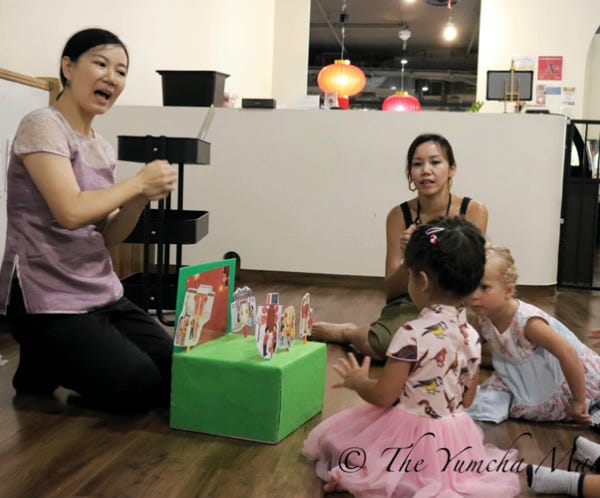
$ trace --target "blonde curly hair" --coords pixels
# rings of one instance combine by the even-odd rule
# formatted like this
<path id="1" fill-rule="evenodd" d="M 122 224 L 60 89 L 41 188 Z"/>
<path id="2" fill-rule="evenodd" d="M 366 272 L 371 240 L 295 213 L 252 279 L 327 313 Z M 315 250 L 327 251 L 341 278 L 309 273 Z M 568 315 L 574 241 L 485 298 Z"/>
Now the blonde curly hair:
<path id="1" fill-rule="evenodd" d="M 486 261 L 489 261 L 493 258 L 495 258 L 495 262 L 497 269 L 498 269 L 503 283 L 508 284 L 516 284 L 518 277 L 518 273 L 514 259 L 511 254 L 509 249 L 506 247 L 493 244 L 488 242 L 485 247 L 486 255 Z"/>

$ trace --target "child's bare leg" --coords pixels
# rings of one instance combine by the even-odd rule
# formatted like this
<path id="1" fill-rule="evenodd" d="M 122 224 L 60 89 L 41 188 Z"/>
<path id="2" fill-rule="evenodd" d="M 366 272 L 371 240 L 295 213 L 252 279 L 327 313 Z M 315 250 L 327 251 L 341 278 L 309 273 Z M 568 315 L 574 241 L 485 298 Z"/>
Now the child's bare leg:
<path id="1" fill-rule="evenodd" d="M 326 322 L 317 322 L 313 324 L 311 335 L 312 338 L 329 342 L 345 344 L 350 344 L 363 354 L 369 356 L 374 359 L 382 359 L 371 347 L 368 340 L 369 326 L 358 326 L 353 323 L 346 323 L 338 324 Z"/>

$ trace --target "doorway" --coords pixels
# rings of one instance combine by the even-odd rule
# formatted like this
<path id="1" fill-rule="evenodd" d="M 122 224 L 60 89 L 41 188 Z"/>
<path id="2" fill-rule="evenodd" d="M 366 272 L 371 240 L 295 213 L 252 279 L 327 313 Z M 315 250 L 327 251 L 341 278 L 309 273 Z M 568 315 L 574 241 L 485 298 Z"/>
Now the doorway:
<path id="1" fill-rule="evenodd" d="M 598 153 L 600 141 L 600 121 L 586 120 L 571 120 L 567 127 L 565 150 L 565 163 L 563 181 L 563 197 L 561 213 L 562 220 L 559 251 L 558 286 L 600 290 L 600 221 L 599 217 L 600 189 L 600 175 L 598 159 Z"/>
<path id="2" fill-rule="evenodd" d="M 583 115 L 586 119 L 570 121 L 567 127 L 563 181 L 562 220 L 559 251 L 558 278 L 558 285 L 596 290 L 600 290 L 600 176 L 598 155 L 600 147 L 600 64 L 600 26 L 591 41 L 588 53 L 586 72 L 586 89 L 583 105 Z"/>

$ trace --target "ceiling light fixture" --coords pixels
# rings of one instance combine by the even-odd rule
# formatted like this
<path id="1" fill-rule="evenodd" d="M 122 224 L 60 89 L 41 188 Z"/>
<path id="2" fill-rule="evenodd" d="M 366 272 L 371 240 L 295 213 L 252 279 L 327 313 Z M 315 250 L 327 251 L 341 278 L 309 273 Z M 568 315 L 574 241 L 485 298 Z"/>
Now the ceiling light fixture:
<path id="1" fill-rule="evenodd" d="M 398 34 L 399 38 L 402 40 L 403 44 L 403 50 L 406 50 L 407 46 L 407 42 L 411 35 L 412 34 L 407 23 L 403 22 L 400 27 L 401 28 Z"/>
<path id="2" fill-rule="evenodd" d="M 446 41 L 452 41 L 456 38 L 458 33 L 455 25 L 452 21 L 451 17 L 448 22 L 446 24 L 443 31 L 443 36 Z"/>

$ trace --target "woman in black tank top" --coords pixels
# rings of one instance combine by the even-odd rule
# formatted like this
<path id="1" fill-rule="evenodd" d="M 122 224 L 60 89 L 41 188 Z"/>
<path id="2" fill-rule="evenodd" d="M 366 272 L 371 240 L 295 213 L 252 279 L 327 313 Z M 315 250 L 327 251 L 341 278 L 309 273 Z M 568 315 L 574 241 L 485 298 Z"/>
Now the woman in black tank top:
<path id="1" fill-rule="evenodd" d="M 411 303 L 407 293 L 408 274 L 402 263 L 405 245 L 418 224 L 426 223 L 438 216 L 462 216 L 476 226 L 485 236 L 488 214 L 484 204 L 467 197 L 451 193 L 452 181 L 457 168 L 452 148 L 447 139 L 438 134 L 427 133 L 417 136 L 410 145 L 407 155 L 406 174 L 410 191 L 416 192 L 416 197 L 393 207 L 388 214 L 386 222 L 386 272 L 384 282 L 386 294 L 386 303 L 379 318 L 369 326 L 361 326 L 351 323 L 339 323 L 318 322 L 313 325 L 312 334 L 313 338 L 329 342 L 348 343 L 361 353 L 376 359 L 384 359 L 391 338 L 404 322 L 415 318 L 418 314 L 417 308 Z"/>
<path id="2" fill-rule="evenodd" d="M 405 226 L 408 227 L 414 224 L 417 225 L 421 223 L 420 220 L 419 211 L 417 214 L 416 221 L 413 221 L 412 214 L 407 200 L 400 205 L 404 219 Z M 471 198 L 467 197 L 463 197 L 460 206 L 459 212 L 459 216 L 464 217 L 468 208 Z M 449 196 L 449 203 L 447 208 L 446 217 L 448 214 L 449 208 L 452 200 L 451 196 Z"/>

